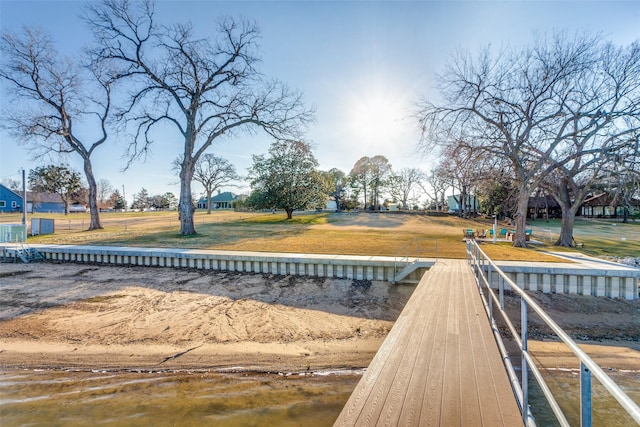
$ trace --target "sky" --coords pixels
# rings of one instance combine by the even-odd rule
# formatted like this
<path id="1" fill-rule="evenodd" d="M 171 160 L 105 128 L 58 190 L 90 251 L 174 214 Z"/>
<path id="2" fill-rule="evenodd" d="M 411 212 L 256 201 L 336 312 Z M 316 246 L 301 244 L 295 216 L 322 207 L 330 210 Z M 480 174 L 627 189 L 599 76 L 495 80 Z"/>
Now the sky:
<path id="1" fill-rule="evenodd" d="M 461 50 L 474 54 L 484 47 L 518 46 L 530 44 L 535 34 L 563 30 L 570 32 L 589 31 L 602 34 L 613 43 L 626 45 L 640 38 L 640 1 L 436 1 L 338 1 L 179 1 L 159 0 L 156 5 L 157 20 L 165 24 L 190 21 L 201 36 L 214 35 L 216 19 L 221 16 L 242 17 L 256 22 L 261 30 L 259 70 L 268 77 L 283 81 L 291 88 L 303 92 L 306 105 L 316 108 L 315 120 L 308 129 L 304 139 L 310 143 L 322 170 L 337 168 L 347 173 L 362 156 L 386 155 L 395 172 L 408 167 L 429 171 L 436 161 L 433 155 L 416 151 L 419 134 L 413 114 L 420 99 L 437 100 L 436 78 L 454 52 Z M 107 180 L 131 201 L 133 194 L 144 188 L 152 195 L 169 191 L 179 196 L 178 178 L 171 165 L 183 148 L 178 135 L 169 133 L 157 136 L 151 155 L 143 162 L 135 162 L 125 171 L 127 135 L 114 136 L 92 156 L 96 178 Z M 23 27 L 39 27 L 53 36 L 61 55 L 74 57 L 90 40 L 85 24 L 78 20 L 84 1 L 16 1 L 0 0 L 0 25 L 2 31 L 20 32 Z M 233 139 L 215 142 L 208 152 L 226 159 L 233 164 L 240 175 L 245 175 L 252 162 L 251 155 L 266 154 L 272 139 L 262 132 L 252 135 L 241 135 Z M 46 160 L 34 161 L 27 150 L 0 128 L 0 180 L 21 178 L 20 169 L 28 170 L 53 162 Z M 6 111 L 11 106 L 2 81 L 0 88 L 0 111 Z M 77 156 L 60 160 L 80 172 L 83 167 Z M 249 192 L 247 184 L 242 182 L 240 187 L 226 187 L 222 191 Z M 201 195 L 202 187 L 194 182 L 192 189 L 195 195 Z"/>

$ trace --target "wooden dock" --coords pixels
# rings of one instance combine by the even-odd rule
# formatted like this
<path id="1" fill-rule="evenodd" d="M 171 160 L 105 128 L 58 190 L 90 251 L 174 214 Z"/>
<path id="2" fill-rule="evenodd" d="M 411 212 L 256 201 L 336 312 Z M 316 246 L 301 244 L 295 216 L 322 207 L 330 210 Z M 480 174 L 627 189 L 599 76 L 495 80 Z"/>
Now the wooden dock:
<path id="1" fill-rule="evenodd" d="M 333 426 L 523 426 L 522 418 L 477 289 L 472 271 L 464 260 L 441 260 L 425 274 Z"/>

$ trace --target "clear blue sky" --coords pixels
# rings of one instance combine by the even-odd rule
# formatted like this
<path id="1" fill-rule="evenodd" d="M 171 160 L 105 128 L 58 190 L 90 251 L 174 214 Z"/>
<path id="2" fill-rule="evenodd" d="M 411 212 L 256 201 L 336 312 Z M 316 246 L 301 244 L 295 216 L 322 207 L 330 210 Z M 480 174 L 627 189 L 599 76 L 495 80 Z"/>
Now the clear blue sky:
<path id="1" fill-rule="evenodd" d="M 155 9 L 163 23 L 191 21 L 199 33 L 205 35 L 215 28 L 215 19 L 220 15 L 241 16 L 257 22 L 262 31 L 262 72 L 302 91 L 307 103 L 317 108 L 316 121 L 309 129 L 307 136 L 323 171 L 336 167 L 347 173 L 361 156 L 385 155 L 396 171 L 406 166 L 429 170 L 434 159 L 418 157 L 414 150 L 418 135 L 410 115 L 415 102 L 423 96 L 434 97 L 434 76 L 441 72 L 448 55 L 458 48 L 473 52 L 490 43 L 495 46 L 529 44 L 535 31 L 547 32 L 556 29 L 601 31 L 613 43 L 626 44 L 640 38 L 640 1 L 327 1 L 202 1 L 159 1 Z M 112 140 L 94 154 L 94 171 L 98 179 L 105 178 L 121 191 L 124 184 L 128 200 L 144 186 L 152 195 L 171 191 L 178 197 L 179 189 L 171 163 L 181 150 L 181 142 L 174 134 L 159 139 L 152 156 L 144 163 L 136 163 L 126 172 L 121 172 L 126 139 Z M 19 31 L 22 26 L 38 26 L 53 35 L 63 55 L 73 55 L 89 40 L 83 23 L 77 20 L 83 1 L 14 1 L 0 0 L 1 30 Z M 242 175 L 251 164 L 251 155 L 265 153 L 271 141 L 266 134 L 215 143 L 210 152 L 229 160 Z M 0 133 L 0 179 L 19 177 L 18 170 L 23 167 L 28 170 L 40 165 L 31 161 L 26 151 L 4 133 Z M 71 156 L 67 162 L 81 172 L 81 163 Z M 2 96 L 0 108 L 7 108 L 6 96 Z M 194 184 L 193 191 L 199 194 L 202 188 Z"/>

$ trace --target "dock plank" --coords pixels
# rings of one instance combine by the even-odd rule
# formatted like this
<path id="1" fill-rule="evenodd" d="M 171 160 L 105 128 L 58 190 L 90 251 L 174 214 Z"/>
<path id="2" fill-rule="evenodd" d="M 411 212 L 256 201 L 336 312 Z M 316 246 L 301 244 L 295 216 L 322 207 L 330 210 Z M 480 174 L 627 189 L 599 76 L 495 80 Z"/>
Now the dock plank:
<path id="1" fill-rule="evenodd" d="M 464 260 L 447 260 L 436 263 L 424 276 L 341 413 L 334 426 L 425 426 L 448 425 L 509 426 L 522 425 L 522 420 L 475 283 L 471 270 Z"/>

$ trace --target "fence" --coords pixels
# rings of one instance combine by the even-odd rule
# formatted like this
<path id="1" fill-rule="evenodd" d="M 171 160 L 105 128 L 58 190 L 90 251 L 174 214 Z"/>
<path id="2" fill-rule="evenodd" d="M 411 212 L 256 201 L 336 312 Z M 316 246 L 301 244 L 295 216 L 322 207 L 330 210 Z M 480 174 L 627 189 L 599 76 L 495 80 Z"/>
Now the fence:
<path id="1" fill-rule="evenodd" d="M 21 224 L 0 224 L 0 243 L 9 243 L 26 242 L 26 226 Z"/>
<path id="2" fill-rule="evenodd" d="M 531 424 L 533 418 L 529 408 L 529 369 L 537 382 L 557 420 L 561 426 L 570 426 L 566 417 L 546 383 L 528 349 L 528 319 L 529 309 L 536 313 L 567 346 L 580 361 L 580 425 L 587 427 L 592 426 L 592 398 L 591 377 L 594 376 L 631 417 L 636 423 L 640 424 L 640 408 L 546 313 L 528 294 L 513 281 L 486 255 L 475 241 L 469 240 L 467 244 L 467 258 L 474 271 L 479 288 L 497 341 L 504 358 L 514 391 L 521 407 L 524 424 Z M 503 343 L 494 319 L 494 305 L 497 305 L 501 318 L 505 322 L 512 338 L 520 349 L 522 366 L 520 383 L 519 382 Z M 505 312 L 504 297 L 505 282 L 520 298 L 521 308 L 520 331 L 518 331 Z M 494 274 L 499 274 L 498 297 L 490 285 Z M 483 296 L 486 291 L 488 300 Z"/>

